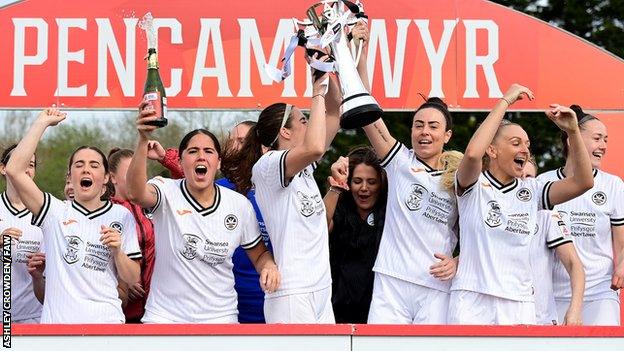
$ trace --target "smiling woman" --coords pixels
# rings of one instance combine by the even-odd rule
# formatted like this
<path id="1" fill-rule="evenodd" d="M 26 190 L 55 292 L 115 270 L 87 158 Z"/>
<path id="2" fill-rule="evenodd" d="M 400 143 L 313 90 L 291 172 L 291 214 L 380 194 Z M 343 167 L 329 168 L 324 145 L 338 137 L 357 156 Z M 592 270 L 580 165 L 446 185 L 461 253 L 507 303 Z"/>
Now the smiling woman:
<path id="1" fill-rule="evenodd" d="M 568 135 L 574 175 L 563 180 L 549 181 L 528 178 L 522 179 L 523 167 L 529 159 L 529 138 L 525 130 L 520 126 L 503 120 L 506 110 L 517 101 L 525 97 L 531 100 L 535 97 L 528 88 L 514 83 L 499 101 L 472 137 L 457 171 L 455 189 L 458 203 L 461 252 L 457 274 L 453 282 L 449 307 L 449 324 L 535 324 L 536 319 L 530 260 L 530 245 L 537 223 L 539 210 L 552 210 L 552 206 L 572 199 L 589 189 L 593 184 L 589 157 L 584 151 L 575 112 L 568 108 L 554 104 L 545 113 L 554 123 Z"/>
<path id="2" fill-rule="evenodd" d="M 97 148 L 85 146 L 77 149 L 70 158 L 68 178 L 74 190 L 74 198 L 70 201 L 62 201 L 40 190 L 26 171 L 30 160 L 42 135 L 48 127 L 56 125 L 65 119 L 66 115 L 55 108 L 42 111 L 20 143 L 6 167 L 7 177 L 18 193 L 23 203 L 33 214 L 32 224 L 41 227 L 46 251 L 45 268 L 47 293 L 44 299 L 41 323 L 123 323 L 122 302 L 118 294 L 117 283 L 131 284 L 139 279 L 139 263 L 134 261 L 141 258 L 136 236 L 135 222 L 128 210 L 101 198 L 109 179 L 108 164 L 104 154 Z M 36 261 L 31 263 L 35 285 L 42 287 L 43 260 L 39 256 Z"/>
<path id="3" fill-rule="evenodd" d="M 624 287 L 624 184 L 620 178 L 601 170 L 603 156 L 607 151 L 608 134 L 605 124 L 594 116 L 586 113 L 577 104 L 570 107 L 576 114 L 584 148 L 593 168 L 594 186 L 579 197 L 555 207 L 563 215 L 562 219 L 569 227 L 574 238 L 576 248 L 586 270 L 586 287 L 583 308 L 583 325 L 619 325 L 619 303 L 616 290 Z M 562 263 L 557 260 L 553 273 L 554 292 L 560 321 L 565 314 L 565 309 L 572 299 L 570 291 L 571 282 Z M 569 133 L 562 133 L 563 151 L 566 161 L 563 167 L 541 174 L 538 178 L 543 180 L 554 181 L 568 178 L 574 174 L 574 156 L 570 149 Z"/>
<path id="4" fill-rule="evenodd" d="M 381 240 L 385 219 L 387 191 L 387 182 L 385 172 L 381 167 L 377 155 L 368 147 L 358 147 L 350 151 L 347 157 L 341 157 L 331 166 L 332 174 L 328 179 L 330 187 L 323 200 L 326 206 L 329 231 L 330 262 L 332 277 L 332 303 L 337 323 L 366 323 L 372 296 L 374 274 L 372 270 Z"/>

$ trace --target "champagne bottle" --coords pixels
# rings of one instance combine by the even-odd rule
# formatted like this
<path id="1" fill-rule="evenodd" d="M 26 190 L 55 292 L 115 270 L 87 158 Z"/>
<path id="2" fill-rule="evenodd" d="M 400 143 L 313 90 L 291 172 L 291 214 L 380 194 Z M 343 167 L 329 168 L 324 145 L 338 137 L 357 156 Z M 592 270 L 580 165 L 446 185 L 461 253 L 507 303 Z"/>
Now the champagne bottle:
<path id="1" fill-rule="evenodd" d="M 148 67 L 147 77 L 144 88 L 144 100 L 150 103 L 156 112 L 157 120 L 152 121 L 148 124 L 159 127 L 163 127 L 167 125 L 168 121 L 166 117 L 167 111 L 167 100 L 164 87 L 161 78 L 159 74 L 159 70 L 157 54 L 155 48 L 148 48 Z"/>

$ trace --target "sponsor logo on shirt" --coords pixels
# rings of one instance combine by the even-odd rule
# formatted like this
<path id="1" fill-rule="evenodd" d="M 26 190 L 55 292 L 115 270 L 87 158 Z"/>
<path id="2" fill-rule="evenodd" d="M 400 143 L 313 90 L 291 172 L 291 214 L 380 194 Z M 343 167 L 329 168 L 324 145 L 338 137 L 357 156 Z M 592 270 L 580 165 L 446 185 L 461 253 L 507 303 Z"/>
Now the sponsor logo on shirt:
<path id="1" fill-rule="evenodd" d="M 410 186 L 410 191 L 405 199 L 405 203 L 407 207 L 410 211 L 415 211 L 420 209 L 422 205 L 422 202 L 424 195 L 429 192 L 420 184 L 415 183 Z"/>
<path id="2" fill-rule="evenodd" d="M 225 228 L 229 230 L 233 230 L 237 227 L 238 223 L 238 220 L 236 216 L 232 214 L 230 214 L 225 217 L 224 222 Z"/>
<path id="3" fill-rule="evenodd" d="M 206 239 L 194 234 L 183 234 L 184 246 L 179 252 L 183 257 L 189 261 L 197 259 L 201 262 L 211 266 L 216 266 L 225 262 L 229 256 L 230 249 L 228 241 L 211 241 L 210 239 Z"/>
<path id="4" fill-rule="evenodd" d="M 193 212 L 187 209 L 181 209 L 176 211 L 178 215 L 183 216 L 187 214 L 191 214 Z"/>
<path id="5" fill-rule="evenodd" d="M 605 193 L 601 191 L 597 191 L 599 192 L 595 192 L 592 196 L 592 201 L 597 205 L 602 205 L 606 203 L 607 197 Z"/>

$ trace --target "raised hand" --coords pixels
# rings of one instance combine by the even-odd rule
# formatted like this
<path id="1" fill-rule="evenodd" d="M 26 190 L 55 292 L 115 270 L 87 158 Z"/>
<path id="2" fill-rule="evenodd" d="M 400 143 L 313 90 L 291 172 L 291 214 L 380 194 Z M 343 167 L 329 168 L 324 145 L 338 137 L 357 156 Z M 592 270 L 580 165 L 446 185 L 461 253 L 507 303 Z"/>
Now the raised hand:
<path id="1" fill-rule="evenodd" d="M 53 107 L 45 109 L 38 114 L 37 120 L 43 123 L 47 126 L 55 126 L 66 118 L 67 114 L 65 112 L 61 112 L 61 110 Z"/>
<path id="2" fill-rule="evenodd" d="M 148 145 L 147 158 L 151 160 L 157 161 L 161 161 L 165 158 L 166 154 L 166 150 L 164 148 L 159 142 L 154 140 L 149 140 Z"/>
<path id="3" fill-rule="evenodd" d="M 551 104 L 550 109 L 545 112 L 548 118 L 552 120 L 561 130 L 568 132 L 578 130 L 578 123 L 577 119 L 576 114 L 573 110 L 565 106 L 557 104 Z"/>
<path id="4" fill-rule="evenodd" d="M 156 111 L 150 103 L 146 101 L 142 101 L 139 107 L 139 111 L 136 123 L 137 127 L 140 137 L 148 140 L 151 133 L 159 127 L 156 126 L 147 124 L 147 123 L 158 119 Z"/>
<path id="5" fill-rule="evenodd" d="M 533 100 L 535 98 L 533 92 L 528 88 L 518 84 L 512 84 L 505 94 L 504 94 L 503 98 L 510 106 L 518 100 L 522 100 L 526 96 L 529 100 Z"/>
<path id="6" fill-rule="evenodd" d="M 101 233 L 100 241 L 101 241 L 103 245 L 107 246 L 113 255 L 116 255 L 121 247 L 121 233 L 117 230 L 113 228 L 102 225 L 100 233 Z"/>
<path id="7" fill-rule="evenodd" d="M 353 26 L 351 30 L 351 34 L 356 43 L 359 43 L 360 41 L 367 42 L 369 37 L 369 30 L 367 25 L 364 21 L 360 20 Z"/>
<path id="8" fill-rule="evenodd" d="M 344 157 L 340 156 L 331 166 L 331 175 L 328 179 L 330 186 L 344 188 L 342 189 L 349 190 L 349 185 L 348 187 L 347 181 L 349 173 L 349 161 L 348 157 Z"/>

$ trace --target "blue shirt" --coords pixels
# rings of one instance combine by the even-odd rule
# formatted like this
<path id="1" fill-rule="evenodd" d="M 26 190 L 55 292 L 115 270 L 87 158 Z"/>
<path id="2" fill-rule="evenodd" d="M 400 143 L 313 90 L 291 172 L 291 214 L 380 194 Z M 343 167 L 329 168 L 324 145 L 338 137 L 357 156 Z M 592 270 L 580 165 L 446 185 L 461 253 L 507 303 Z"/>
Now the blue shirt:
<path id="1" fill-rule="evenodd" d="M 260 287 L 259 280 L 259 275 L 243 248 L 239 247 L 235 251 L 232 258 L 233 264 L 233 270 L 235 281 L 235 289 L 238 295 L 238 317 L 239 323 L 265 323 L 263 310 L 264 298 L 264 293 Z M 261 234 L 265 244 L 270 251 L 272 251 L 268 233 L 261 213 L 255 199 L 255 190 L 252 189 L 248 192 L 247 197 L 253 205 Z M 235 185 L 225 178 L 221 178 L 215 182 L 219 185 L 235 190 Z"/>

